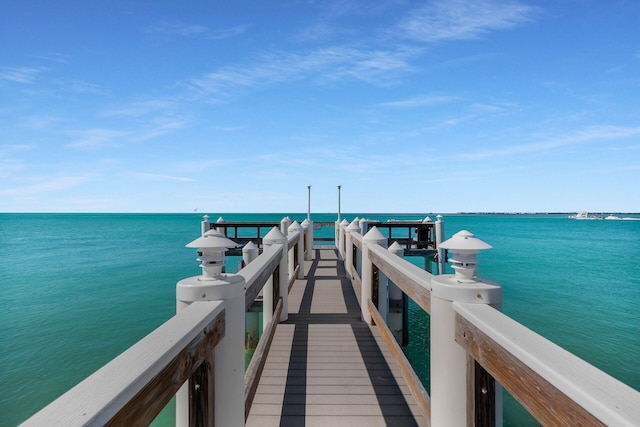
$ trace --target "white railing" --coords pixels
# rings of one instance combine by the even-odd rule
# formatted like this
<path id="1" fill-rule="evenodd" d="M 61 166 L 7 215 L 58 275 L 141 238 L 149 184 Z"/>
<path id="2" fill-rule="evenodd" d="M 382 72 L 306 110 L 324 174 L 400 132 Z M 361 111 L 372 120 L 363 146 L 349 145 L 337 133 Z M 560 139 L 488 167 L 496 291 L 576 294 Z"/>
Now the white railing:
<path id="1" fill-rule="evenodd" d="M 377 308 L 371 301 L 374 276 L 380 281 L 390 280 L 419 306 L 430 315 L 431 333 L 431 397 L 417 384 L 411 385 L 412 392 L 433 426 L 502 425 L 501 387 L 505 387 L 542 425 L 587 425 L 636 426 L 640 417 L 640 393 L 528 329 L 499 311 L 502 296 L 500 287 L 480 280 L 457 282 L 452 275 L 434 276 L 387 250 L 379 235 L 363 236 L 342 224 L 339 228 L 338 250 L 345 261 L 347 273 L 359 288 L 364 319 L 388 331 L 380 305 L 388 303 L 383 291 L 379 296 Z M 400 356 L 399 361 L 410 384 L 418 377 Z M 361 270 L 357 268 L 358 258 L 362 259 Z"/>
<path id="2" fill-rule="evenodd" d="M 200 382 L 208 371 L 207 366 L 211 361 L 208 356 L 224 337 L 225 325 L 225 303 L 220 301 L 194 303 L 93 374 L 26 421 L 21 425 L 38 427 L 50 425 L 63 426 L 142 425 L 149 424 L 164 407 L 187 379 L 197 377 Z M 199 399 L 193 401 L 194 417 L 207 418 L 207 406 Z M 215 378 L 207 380 L 212 382 L 215 389 Z"/>
<path id="3" fill-rule="evenodd" d="M 277 323 L 286 316 L 285 310 L 289 284 L 304 270 L 302 263 L 305 256 L 304 244 L 314 238 L 304 239 L 306 228 L 293 225 L 287 230 L 288 238 L 276 228 L 263 239 L 264 252 L 236 274 L 203 279 L 199 276 L 180 281 L 177 286 L 179 313 L 113 360 L 24 422 L 23 426 L 59 425 L 64 426 L 149 425 L 174 395 L 178 396 L 176 407 L 176 425 L 242 425 L 251 405 Z M 244 360 L 244 312 L 262 291 L 264 299 L 264 333 L 246 374 L 242 366 L 239 373 L 235 365 Z M 203 232 L 209 229 L 207 224 L 203 228 Z"/>

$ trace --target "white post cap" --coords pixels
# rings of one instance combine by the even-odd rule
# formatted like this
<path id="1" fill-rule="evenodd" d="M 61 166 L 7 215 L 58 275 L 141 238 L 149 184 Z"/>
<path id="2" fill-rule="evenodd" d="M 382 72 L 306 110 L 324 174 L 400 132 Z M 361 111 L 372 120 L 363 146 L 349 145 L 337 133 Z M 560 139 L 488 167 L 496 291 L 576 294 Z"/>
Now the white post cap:
<path id="1" fill-rule="evenodd" d="M 455 276 L 457 280 L 464 281 L 474 281 L 475 272 L 477 263 L 479 262 L 475 255 L 484 250 L 493 248 L 492 246 L 479 239 L 473 234 L 466 230 L 462 230 L 454 235 L 449 239 L 441 243 L 439 247 L 447 250 L 453 253 L 453 257 L 449 260 L 453 263 L 452 267 L 455 271 Z"/>

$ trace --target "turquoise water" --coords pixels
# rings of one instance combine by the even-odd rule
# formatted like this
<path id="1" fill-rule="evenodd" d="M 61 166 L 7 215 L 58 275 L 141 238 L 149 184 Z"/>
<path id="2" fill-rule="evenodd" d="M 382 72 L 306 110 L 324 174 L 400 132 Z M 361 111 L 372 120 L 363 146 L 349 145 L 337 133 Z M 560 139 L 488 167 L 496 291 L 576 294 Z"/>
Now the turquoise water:
<path id="1" fill-rule="evenodd" d="M 199 235 L 201 214 L 0 214 L 0 426 L 15 426 L 106 363 L 173 315 L 175 311 L 175 283 L 183 278 L 199 274 L 196 253 L 183 246 Z M 504 286 L 504 312 L 513 318 L 636 389 L 640 387 L 640 221 L 572 221 L 561 215 L 444 215 L 446 237 L 462 229 L 470 230 L 495 248 L 480 255 L 479 275 Z M 427 381 L 428 318 L 411 305 L 410 344 L 406 351 L 421 378 Z M 510 398 L 505 397 L 505 425 L 521 426 L 536 425 Z M 222 214 L 228 220 L 279 220 L 284 214 Z M 173 425 L 173 410 L 170 406 L 157 420 L 156 425 Z M 421 219 L 423 215 L 366 215 L 372 218 Z M 314 221 L 335 221 L 334 214 L 313 214 Z M 303 220 L 306 214 L 288 214 L 294 219 Z M 323 229 L 322 234 L 333 236 L 333 229 Z"/>

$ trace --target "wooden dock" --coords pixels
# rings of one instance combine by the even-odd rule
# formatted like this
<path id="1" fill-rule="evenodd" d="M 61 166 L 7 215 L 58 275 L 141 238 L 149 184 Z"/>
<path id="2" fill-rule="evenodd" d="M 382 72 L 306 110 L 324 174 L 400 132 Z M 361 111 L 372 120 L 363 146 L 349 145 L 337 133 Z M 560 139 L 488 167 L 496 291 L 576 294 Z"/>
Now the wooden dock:
<path id="1" fill-rule="evenodd" d="M 247 421 L 247 427 L 288 426 L 419 426 L 425 423 L 396 362 L 377 329 L 362 322 L 359 301 L 335 248 L 315 249 L 313 261 L 305 261 L 305 279 L 295 281 L 289 295 L 289 319 L 278 325 Z"/>

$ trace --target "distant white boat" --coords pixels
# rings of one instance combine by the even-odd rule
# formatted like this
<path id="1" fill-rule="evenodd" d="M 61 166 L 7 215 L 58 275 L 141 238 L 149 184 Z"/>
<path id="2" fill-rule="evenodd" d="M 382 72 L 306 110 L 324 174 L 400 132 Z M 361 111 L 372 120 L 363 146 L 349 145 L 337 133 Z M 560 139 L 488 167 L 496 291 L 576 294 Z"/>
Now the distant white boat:
<path id="1" fill-rule="evenodd" d="M 617 216 L 613 215 L 609 215 L 604 218 L 606 220 L 621 220 L 621 218 Z"/>
<path id="2" fill-rule="evenodd" d="M 599 216 L 590 215 L 585 211 L 580 211 L 575 215 L 571 215 L 568 217 L 569 219 L 584 220 L 600 220 L 603 218 Z"/>

